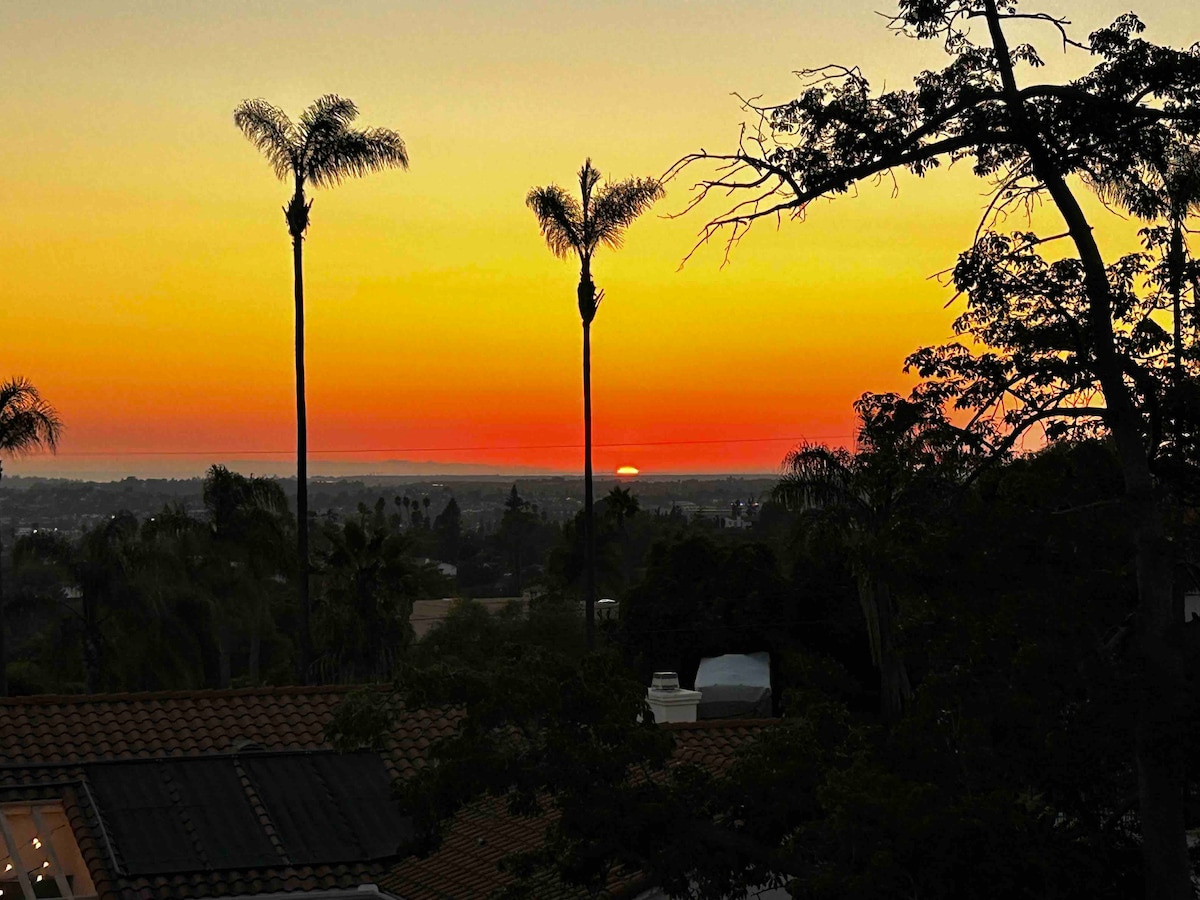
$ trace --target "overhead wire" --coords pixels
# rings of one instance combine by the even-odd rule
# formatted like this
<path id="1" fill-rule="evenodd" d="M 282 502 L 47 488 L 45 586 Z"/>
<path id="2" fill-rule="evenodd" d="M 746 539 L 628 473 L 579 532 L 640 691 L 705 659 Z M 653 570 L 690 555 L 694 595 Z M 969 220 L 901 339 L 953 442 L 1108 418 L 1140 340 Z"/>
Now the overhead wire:
<path id="1" fill-rule="evenodd" d="M 584 449 L 583 443 L 562 443 L 557 444 L 499 445 L 353 448 L 333 449 L 308 449 L 308 455 L 392 453 L 485 452 L 567 449 Z M 593 443 L 593 449 L 632 448 L 643 447 L 787 442 L 796 443 L 805 441 L 853 438 L 854 434 L 823 434 L 813 435 L 709 439 L 692 439 L 610 442 Z M 229 456 L 288 455 L 296 453 L 294 448 L 281 449 L 240 449 L 59 451 L 56 456 L 103 457 L 142 456 Z"/>

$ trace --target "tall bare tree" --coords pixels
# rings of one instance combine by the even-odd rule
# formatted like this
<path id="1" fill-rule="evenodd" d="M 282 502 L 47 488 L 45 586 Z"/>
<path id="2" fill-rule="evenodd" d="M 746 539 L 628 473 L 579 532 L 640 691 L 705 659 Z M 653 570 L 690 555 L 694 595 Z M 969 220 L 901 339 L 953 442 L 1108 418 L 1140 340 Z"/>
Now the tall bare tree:
<path id="1" fill-rule="evenodd" d="M 293 247 L 295 320 L 295 355 L 297 422 L 297 493 L 298 577 L 301 624 L 300 647 L 301 680 L 307 680 L 312 660 L 312 643 L 310 619 L 307 481 L 307 442 L 304 351 L 304 306 L 302 249 L 312 203 L 305 195 L 306 186 L 317 188 L 336 186 L 346 179 L 390 168 L 407 168 L 409 160 L 404 142 L 397 132 L 384 128 L 358 129 L 351 127 L 359 112 L 352 101 L 332 94 L 319 98 L 294 122 L 281 110 L 262 99 L 244 100 L 234 112 L 234 123 L 265 157 L 278 178 L 295 186 L 292 198 L 283 209 Z"/>
<path id="2" fill-rule="evenodd" d="M 24 377 L 14 377 L 0 384 L 0 479 L 3 475 L 2 456 L 21 456 L 44 449 L 55 450 L 62 430 L 62 423 L 56 410 L 40 394 L 37 388 Z M 8 692 L 6 673 L 7 656 L 4 638 L 4 601 L 2 585 L 2 573 L 0 573 L 0 696 L 6 696 Z M 3 548 L 0 544 L 0 564 L 3 559 Z"/>
<path id="3" fill-rule="evenodd" d="M 585 443 L 585 600 L 587 641 L 590 648 L 594 643 L 595 587 L 595 539 L 592 461 L 592 438 L 590 328 L 604 294 L 593 283 L 591 265 L 595 252 L 602 246 L 615 250 L 621 248 L 627 227 L 663 195 L 663 187 L 656 178 L 635 178 L 601 184 L 601 175 L 588 158 L 578 173 L 579 199 L 556 184 L 531 189 L 525 201 L 536 216 L 543 236 L 552 253 L 563 260 L 575 255 L 581 265 L 577 299 L 583 327 L 583 376 Z"/>

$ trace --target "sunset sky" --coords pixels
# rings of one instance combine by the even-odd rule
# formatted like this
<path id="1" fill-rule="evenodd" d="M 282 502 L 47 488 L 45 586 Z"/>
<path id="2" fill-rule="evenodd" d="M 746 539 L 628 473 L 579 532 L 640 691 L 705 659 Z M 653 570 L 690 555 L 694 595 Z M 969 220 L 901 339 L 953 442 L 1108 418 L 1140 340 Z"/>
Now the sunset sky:
<path id="1" fill-rule="evenodd" d="M 794 70 L 830 62 L 860 64 L 875 84 L 898 87 L 943 59 L 938 46 L 894 37 L 875 13 L 887 0 L 643 0 L 458 2 L 159 0 L 10 0 L 0 6 L 0 336 L 0 376 L 24 374 L 58 407 L 68 427 L 58 457 L 6 463 L 5 474 L 199 474 L 212 461 L 287 473 L 295 439 L 290 244 L 280 208 L 290 193 L 232 124 L 232 109 L 244 98 L 263 97 L 294 115 L 320 94 L 338 93 L 358 103 L 362 125 L 394 127 L 407 140 L 412 169 L 374 175 L 316 195 L 306 249 L 311 472 L 382 471 L 391 459 L 492 471 L 576 471 L 581 461 L 580 327 L 574 297 L 577 268 L 550 256 L 523 201 L 530 186 L 569 182 L 586 155 L 611 176 L 658 175 L 689 150 L 732 148 L 743 115 L 731 91 L 782 102 L 798 91 Z M 721 247 L 708 247 L 677 271 L 706 215 L 661 219 L 687 204 L 689 181 L 672 183 L 662 204 L 632 227 L 624 250 L 599 255 L 594 274 L 607 296 L 593 330 L 596 469 L 635 464 L 643 473 L 772 471 L 800 437 L 846 443 L 852 429 L 851 402 L 865 390 L 904 389 L 903 356 L 949 335 L 949 292 L 927 276 L 950 265 L 971 236 L 985 198 L 965 168 L 877 188 L 813 209 L 806 222 L 757 226 L 723 269 Z M 1185 46 L 1200 38 L 1195 6 L 1178 0 L 1134 3 L 1154 40 Z M 1075 16 L 1081 35 L 1129 9 L 1129 0 L 1040 5 Z M 1106 215 L 1097 220 L 1106 252 L 1130 247 L 1136 226 Z M 1049 77 L 1082 70 L 1086 57 L 1057 53 L 1053 34 L 1033 32 L 1050 58 Z"/>

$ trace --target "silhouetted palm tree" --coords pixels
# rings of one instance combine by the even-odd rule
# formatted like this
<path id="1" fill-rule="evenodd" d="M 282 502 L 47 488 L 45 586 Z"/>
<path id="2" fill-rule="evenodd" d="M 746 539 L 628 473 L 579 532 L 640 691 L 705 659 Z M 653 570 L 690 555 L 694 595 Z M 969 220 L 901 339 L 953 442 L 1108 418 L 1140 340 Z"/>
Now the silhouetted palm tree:
<path id="1" fill-rule="evenodd" d="M 62 423 L 56 410 L 42 398 L 36 387 L 26 379 L 17 376 L 0 385 L 0 479 L 3 475 L 2 455 L 20 456 L 43 449 L 55 450 L 62 428 Z M 7 695 L 6 665 L 7 661 L 4 638 L 4 599 L 2 591 L 2 577 L 0 577 L 0 696 Z M 0 562 L 3 557 L 3 547 L 0 543 Z"/>
<path id="2" fill-rule="evenodd" d="M 306 420 L 304 361 L 304 332 L 302 242 L 307 229 L 312 201 L 305 199 L 305 187 L 331 187 L 346 179 L 389 168 L 408 167 L 408 156 L 403 140 L 395 131 L 379 128 L 361 130 L 350 127 L 359 113 L 352 101 L 330 94 L 315 101 L 294 124 L 283 111 L 261 99 L 243 101 L 234 112 L 234 122 L 247 138 L 262 152 L 280 180 L 294 183 L 294 193 L 284 212 L 293 245 L 295 311 L 295 351 L 297 410 L 297 521 L 301 625 L 300 648 L 301 678 L 306 679 L 312 656 L 310 616 L 307 509 Z"/>
<path id="3" fill-rule="evenodd" d="M 1182 297 L 1187 266 L 1186 223 L 1191 216 L 1200 214 L 1200 146 L 1180 141 L 1170 147 L 1160 160 L 1153 165 L 1144 166 L 1137 181 L 1093 181 L 1093 187 L 1104 201 L 1121 206 L 1134 215 L 1147 221 L 1164 220 L 1169 230 L 1167 254 L 1167 280 L 1173 308 L 1173 368 L 1176 379 L 1182 377 Z M 1194 327 L 1200 328 L 1200 285 L 1193 299 Z"/>
<path id="4" fill-rule="evenodd" d="M 859 419 L 858 448 L 854 453 L 824 445 L 804 444 L 787 454 L 781 479 L 772 496 L 789 508 L 817 512 L 842 535 L 856 580 L 874 664 L 880 672 L 881 712 L 886 720 L 896 721 L 913 694 L 904 661 L 896 646 L 896 606 L 890 586 L 913 533 L 953 481 L 961 463 L 959 435 L 937 407 L 929 408 L 891 394 L 865 394 L 854 406 Z"/>
<path id="5" fill-rule="evenodd" d="M 625 229 L 664 194 L 661 182 L 652 178 L 635 178 L 599 185 L 600 175 L 588 158 L 579 172 L 579 200 L 557 185 L 531 189 L 525 201 L 537 217 L 544 238 L 554 256 L 565 259 L 575 254 L 581 266 L 577 297 L 583 328 L 583 374 L 585 441 L 585 598 L 587 642 L 590 648 L 594 641 L 595 566 L 592 466 L 590 327 L 603 297 L 603 291 L 597 292 L 592 278 L 591 261 L 599 246 L 620 249 Z"/>

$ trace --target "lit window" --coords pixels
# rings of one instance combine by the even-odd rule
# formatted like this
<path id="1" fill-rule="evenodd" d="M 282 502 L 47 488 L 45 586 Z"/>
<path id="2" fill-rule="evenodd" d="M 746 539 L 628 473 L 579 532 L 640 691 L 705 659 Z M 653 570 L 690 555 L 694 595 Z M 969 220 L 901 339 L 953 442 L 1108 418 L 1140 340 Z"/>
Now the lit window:
<path id="1" fill-rule="evenodd" d="M 94 897 L 96 892 L 61 804 L 57 803 L 0 805 L 0 900 L 36 900 L 40 898 L 66 898 L 70 900 Z"/>

